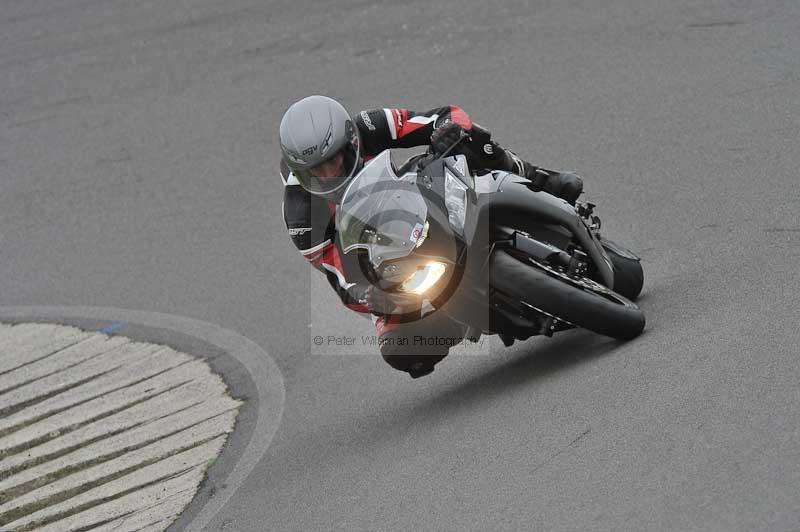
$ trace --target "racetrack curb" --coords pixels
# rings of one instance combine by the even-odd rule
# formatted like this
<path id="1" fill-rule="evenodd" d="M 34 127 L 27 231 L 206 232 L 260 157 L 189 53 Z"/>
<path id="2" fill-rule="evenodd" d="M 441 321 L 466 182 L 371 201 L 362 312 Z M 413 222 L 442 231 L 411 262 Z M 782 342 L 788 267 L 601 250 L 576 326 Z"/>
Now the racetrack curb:
<path id="1" fill-rule="evenodd" d="M 249 382 L 242 387 L 253 390 L 245 399 L 251 414 L 252 423 L 245 423 L 241 431 L 239 422 L 232 438 L 239 437 L 238 443 L 229 446 L 222 454 L 228 466 L 218 471 L 219 481 L 215 482 L 213 492 L 203 501 L 196 499 L 176 523 L 182 530 L 201 531 L 235 493 L 264 454 L 276 432 L 281 418 L 285 396 L 283 379 L 275 361 L 258 345 L 238 333 L 204 321 L 170 314 L 100 307 L 17 306 L 13 307 L 0 307 L 0 320 L 8 323 L 43 322 L 77 326 L 89 330 L 111 331 L 115 329 L 138 341 L 154 340 L 197 356 L 197 349 L 181 349 L 181 344 L 207 345 L 212 348 L 200 352 L 215 353 L 220 359 L 226 356 L 235 360 L 247 374 Z M 215 363 L 214 356 L 205 358 L 218 374 L 223 364 Z M 221 372 L 235 397 L 238 388 L 231 385 L 223 368 Z"/>

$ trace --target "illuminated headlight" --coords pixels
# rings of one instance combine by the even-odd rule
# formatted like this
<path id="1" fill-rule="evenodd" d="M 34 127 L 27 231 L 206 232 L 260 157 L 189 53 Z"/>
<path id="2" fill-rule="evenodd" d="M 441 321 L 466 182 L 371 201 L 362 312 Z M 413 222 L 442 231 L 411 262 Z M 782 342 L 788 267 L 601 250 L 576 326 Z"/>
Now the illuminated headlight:
<path id="1" fill-rule="evenodd" d="M 416 271 L 403 282 L 400 287 L 401 291 L 417 294 L 422 294 L 435 284 L 442 276 L 446 269 L 445 264 L 436 261 L 432 261 Z"/>
<path id="2" fill-rule="evenodd" d="M 467 186 L 449 173 L 446 172 L 445 185 L 445 202 L 448 213 L 449 222 L 454 229 L 463 235 L 466 212 L 467 200 L 466 202 Z"/>

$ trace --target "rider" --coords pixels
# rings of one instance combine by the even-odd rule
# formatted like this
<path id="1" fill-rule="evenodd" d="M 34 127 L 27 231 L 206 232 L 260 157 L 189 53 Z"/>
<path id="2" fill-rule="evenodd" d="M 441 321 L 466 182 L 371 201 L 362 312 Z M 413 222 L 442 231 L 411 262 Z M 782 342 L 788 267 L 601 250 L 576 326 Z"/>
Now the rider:
<path id="1" fill-rule="evenodd" d="M 543 190 L 574 204 L 584 185 L 577 175 L 546 170 L 528 163 L 492 140 L 490 132 L 477 124 L 459 107 L 451 105 L 420 112 L 397 108 L 363 110 L 352 118 L 340 103 L 326 96 L 313 95 L 292 104 L 282 118 L 279 131 L 282 155 L 281 174 L 284 185 L 283 215 L 290 237 L 299 250 L 312 265 L 326 275 L 330 284 L 345 305 L 355 311 L 376 314 L 375 322 L 382 356 L 393 368 L 408 372 L 414 379 L 432 372 L 434 365 L 446 356 L 450 347 L 463 339 L 466 328 L 439 312 L 419 315 L 421 319 L 400 323 L 394 315 L 377 310 L 376 293 L 367 283 L 350 283 L 344 273 L 354 271 L 337 243 L 335 225 L 335 209 L 347 185 L 367 161 L 386 149 L 429 146 L 440 152 L 465 133 L 469 135 L 457 150 L 466 155 L 472 169 L 509 171 L 530 179 L 535 190 Z M 411 338 L 434 335 L 433 341 L 419 342 L 397 341 L 401 338 Z"/>

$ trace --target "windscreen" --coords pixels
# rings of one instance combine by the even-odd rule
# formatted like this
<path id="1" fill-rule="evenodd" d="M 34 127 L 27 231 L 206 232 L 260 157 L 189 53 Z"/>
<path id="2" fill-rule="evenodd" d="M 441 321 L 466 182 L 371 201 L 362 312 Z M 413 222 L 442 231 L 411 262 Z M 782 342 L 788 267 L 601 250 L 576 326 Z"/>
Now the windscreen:
<path id="1" fill-rule="evenodd" d="M 383 261 L 405 257 L 410 254 L 422 233 L 428 212 L 426 203 L 417 186 L 415 176 L 411 174 L 404 178 L 398 178 L 393 170 L 389 151 L 385 151 L 367 164 L 349 185 L 342 199 L 338 213 L 337 228 L 345 254 L 354 249 L 365 249 L 374 267 L 378 267 Z"/>

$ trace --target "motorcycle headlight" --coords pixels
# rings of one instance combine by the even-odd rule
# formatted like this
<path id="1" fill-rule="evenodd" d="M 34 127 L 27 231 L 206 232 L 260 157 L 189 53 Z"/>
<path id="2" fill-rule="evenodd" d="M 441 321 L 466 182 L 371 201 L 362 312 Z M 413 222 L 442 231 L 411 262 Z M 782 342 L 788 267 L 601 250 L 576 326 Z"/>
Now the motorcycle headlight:
<path id="1" fill-rule="evenodd" d="M 454 229 L 463 235 L 466 213 L 467 197 L 467 186 L 448 172 L 445 172 L 445 203 L 448 213 L 448 218 L 449 222 Z"/>
<path id="2" fill-rule="evenodd" d="M 437 261 L 430 261 L 421 268 L 417 270 L 404 281 L 399 288 L 403 291 L 421 295 L 434 285 L 442 276 L 446 269 L 445 264 Z"/>

